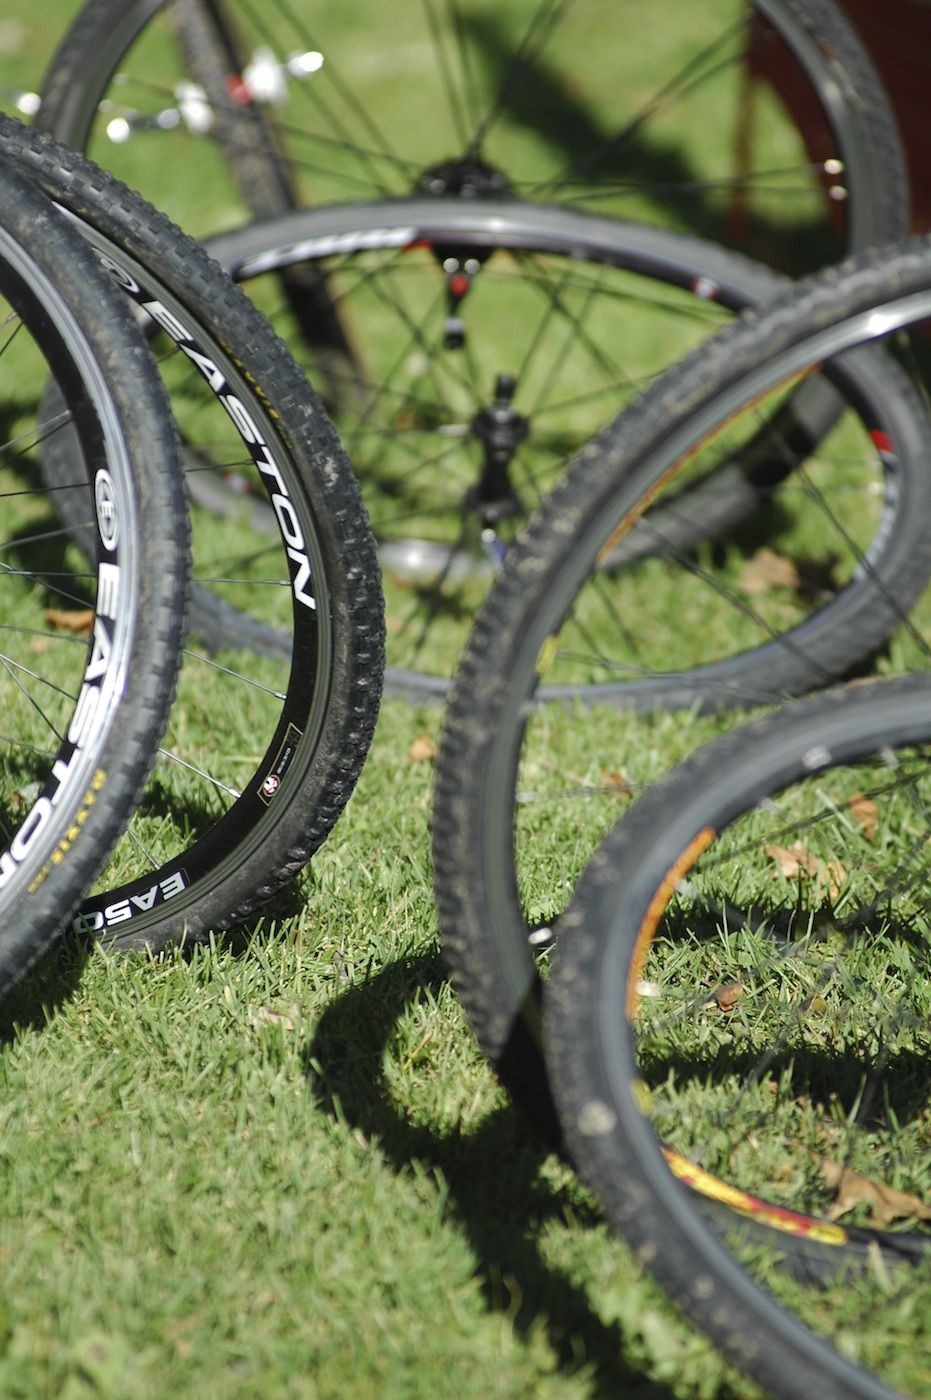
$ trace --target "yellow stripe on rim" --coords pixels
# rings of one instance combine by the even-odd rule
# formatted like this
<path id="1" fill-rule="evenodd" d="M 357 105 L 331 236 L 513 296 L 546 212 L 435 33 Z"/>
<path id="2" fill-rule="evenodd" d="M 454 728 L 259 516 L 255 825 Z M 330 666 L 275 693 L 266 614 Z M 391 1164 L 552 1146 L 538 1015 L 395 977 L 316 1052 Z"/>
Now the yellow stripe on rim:
<path id="1" fill-rule="evenodd" d="M 652 899 L 637 934 L 628 981 L 626 1001 L 626 1013 L 629 1020 L 634 1016 L 639 1006 L 639 997 L 637 990 L 648 950 L 660 918 L 669 900 L 683 876 L 715 838 L 718 832 L 711 828 L 704 828 L 691 840 L 664 877 Z"/>
<path id="2" fill-rule="evenodd" d="M 838 1246 L 848 1243 L 848 1233 L 844 1228 L 819 1218 L 799 1214 L 786 1208 L 766 1202 L 735 1187 L 706 1171 L 693 1162 L 670 1149 L 664 1148 L 663 1153 L 674 1176 L 683 1183 L 707 1198 L 714 1200 L 744 1216 L 797 1237 L 810 1238 L 822 1244 Z"/>

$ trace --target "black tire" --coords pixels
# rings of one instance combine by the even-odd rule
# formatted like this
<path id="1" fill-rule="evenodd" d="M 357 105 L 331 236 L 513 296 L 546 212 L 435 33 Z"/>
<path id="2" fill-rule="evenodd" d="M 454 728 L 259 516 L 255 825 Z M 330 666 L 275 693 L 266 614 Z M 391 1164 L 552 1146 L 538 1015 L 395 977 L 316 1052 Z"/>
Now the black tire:
<path id="1" fill-rule="evenodd" d="M 194 637 L 189 645 L 161 762 L 130 833 L 75 919 L 75 927 L 123 947 L 160 947 L 242 922 L 294 877 L 328 833 L 351 792 L 369 746 L 379 705 L 384 649 L 383 615 L 373 543 L 354 478 L 329 422 L 296 365 L 256 311 L 200 248 L 118 182 L 36 133 L 6 122 L 0 124 L 0 152 L 41 184 L 69 213 L 154 331 L 156 320 L 168 349 L 159 359 L 186 442 L 186 469 L 231 463 L 254 492 L 225 534 L 194 504 L 194 566 L 198 584 L 197 628 L 218 624 L 226 649 L 213 656 Z M 199 676 L 222 674 L 231 733 L 237 711 L 248 717 L 246 760 L 238 765 L 220 742 L 210 761 L 185 736 L 186 714 L 199 705 Z M 272 536 L 255 535 L 251 509 L 271 499 L 276 527 Z M 49 459 L 62 496 L 70 461 L 65 451 Z M 165 810 L 179 812 L 177 827 L 165 821 Z M 155 845 L 145 822 L 162 832 Z"/>
<path id="2" fill-rule="evenodd" d="M 769 297 L 786 284 L 764 267 L 685 236 L 551 207 L 482 201 L 422 199 L 301 211 L 211 240 L 210 251 L 286 331 L 277 278 L 293 266 L 322 267 L 340 295 L 342 321 L 355 329 L 365 373 L 356 381 L 365 393 L 335 412 L 337 426 L 360 476 L 380 548 L 389 615 L 388 693 L 424 700 L 442 700 L 471 616 L 493 576 L 488 543 L 504 552 L 518 526 L 556 480 L 573 445 L 584 440 L 635 391 L 732 314 Z M 642 530 L 628 537 L 607 562 L 615 568 L 726 537 L 742 522 L 769 509 L 774 490 L 823 438 L 840 414 L 839 401 L 827 383 L 804 385 L 736 460 L 656 506 L 651 537 Z M 512 380 L 513 440 L 484 497 L 492 384 Z M 445 286 L 468 266 L 468 291 L 455 302 L 456 339 L 450 348 Z M 553 420 L 553 405 L 568 402 L 571 428 Z M 418 465 L 414 491 L 404 490 L 413 460 Z"/>
<path id="3" fill-rule="evenodd" d="M 821 259 L 900 236 L 907 228 L 907 185 L 895 125 L 877 74 L 851 27 L 831 0 L 766 0 L 698 12 L 686 5 L 662 27 L 676 42 L 656 64 L 672 66 L 659 92 L 623 111 L 624 60 L 633 55 L 638 84 L 649 36 L 641 31 L 634 46 L 621 24 L 607 30 L 601 9 L 568 15 L 536 2 L 494 15 L 460 7 L 408 16 L 406 39 L 424 67 L 403 69 L 407 81 L 394 87 L 419 104 L 398 141 L 385 127 L 367 55 L 396 48 L 394 18 L 375 7 L 362 29 L 327 26 L 327 12 L 185 0 L 176 11 L 183 47 L 201 84 L 217 151 L 253 213 L 274 214 L 291 205 L 426 191 L 584 201 L 592 197 L 601 211 L 641 218 L 659 202 L 678 225 L 719 241 L 727 237 L 728 199 L 770 186 L 769 216 L 786 203 L 810 211 L 800 187 L 820 206 L 816 222 L 832 211 L 844 228 L 840 243 L 821 247 Z M 146 32 L 165 7 L 161 0 L 89 0 L 60 44 L 45 78 L 39 122 L 58 138 L 110 165 L 94 137 L 99 107 L 107 97 L 102 123 L 120 122 L 120 137 L 150 131 L 186 165 L 214 142 L 191 143 L 182 105 L 172 86 L 185 70 L 164 67 L 173 24 L 162 19 L 162 49 Z M 761 150 L 757 167 L 722 173 L 719 155 L 736 141 L 714 122 L 748 126 L 736 75 L 750 53 L 780 44 L 820 118 L 828 145 L 816 154 L 798 148 L 788 169 L 785 151 Z M 302 78 L 285 69 L 289 54 L 322 52 Z M 573 54 L 573 74 L 562 72 L 568 52 Z M 251 79 L 249 64 L 258 60 L 262 73 Z M 714 160 L 688 163 L 712 150 Z"/>
<path id="4" fill-rule="evenodd" d="M 188 533 L 178 445 L 164 393 L 140 332 L 83 241 L 47 200 L 4 161 L 0 173 L 0 294 L 3 298 L 4 448 L 0 456 L 4 493 L 3 752 L 0 806 L 0 989 L 21 976 L 62 927 L 123 829 L 152 762 L 174 692 L 182 640 L 187 583 Z M 89 562 L 62 552 L 36 462 L 38 444 L 71 422 L 84 472 L 86 508 L 96 522 Z M 61 414 L 49 422 L 36 413 L 41 377 L 51 371 L 60 387 Z"/>
<path id="5" fill-rule="evenodd" d="M 852 352 L 831 363 L 831 380 L 839 390 L 845 379 L 866 431 L 867 456 L 879 445 L 887 458 L 890 516 L 879 510 L 871 546 L 824 605 L 777 638 L 758 628 L 763 645 L 688 671 L 669 664 L 647 677 L 634 668 L 640 650 L 661 662 L 669 646 L 699 661 L 727 646 L 759 602 L 740 593 L 741 572 L 719 590 L 714 560 L 684 560 L 670 583 L 661 565 L 644 576 L 649 584 L 608 615 L 602 634 L 589 638 L 589 603 L 604 591 L 602 559 L 670 486 L 681 465 L 700 470 L 700 454 L 715 449 L 717 424 L 739 429 L 741 405 L 747 406 L 753 432 L 765 392 L 785 376 L 869 336 L 872 310 L 887 297 L 899 311 L 879 314 L 885 328 L 926 315 L 931 307 L 931 247 L 923 242 L 813 278 L 762 312 L 751 312 L 658 383 L 579 459 L 530 524 L 479 617 L 450 694 L 438 768 L 433 845 L 440 923 L 452 975 L 483 1047 L 515 1092 L 551 1131 L 553 1123 L 540 1057 L 536 1023 L 537 953 L 544 952 L 577 875 L 632 790 L 655 775 L 663 748 L 685 750 L 720 727 L 712 712 L 723 706 L 770 704 L 835 678 L 903 623 L 894 665 L 925 664 L 928 653 L 920 630 L 903 622 L 904 611 L 923 591 L 931 558 L 906 517 L 929 490 L 926 409 L 903 369 L 873 350 Z M 607 685 L 561 689 L 567 702 L 584 700 L 589 708 L 553 717 L 539 707 L 540 689 L 596 663 Z M 804 492 L 803 521 L 830 551 L 841 481 L 830 497 Z M 651 707 L 679 703 L 690 711 L 673 724 L 649 713 Z M 896 402 L 904 412 L 891 440 L 885 439 L 881 420 Z M 648 711 L 644 720 L 594 707 L 601 700 Z M 772 586 L 763 607 L 787 605 L 789 593 Z M 692 584 L 703 592 L 700 609 L 688 600 Z"/>
<path id="6" fill-rule="evenodd" d="M 889 1395 L 893 1384 L 914 1395 L 926 1393 L 919 1335 L 931 1253 L 931 1232 L 921 1218 L 887 1229 L 870 1227 L 864 1206 L 845 1200 L 837 1218 L 829 1210 L 842 1169 L 881 1189 L 926 1192 L 927 1140 L 919 1129 L 929 1092 L 926 1016 L 916 1013 L 928 986 L 926 836 L 931 678 L 915 676 L 851 688 L 793 703 L 701 750 L 650 789 L 603 841 L 564 917 L 545 996 L 547 1063 L 569 1148 L 615 1224 L 629 1238 L 676 1300 L 740 1366 L 776 1395 Z M 901 1330 L 887 1351 L 870 1336 L 895 1304 L 897 1287 L 907 1293 L 916 1328 Z M 773 1285 L 754 1254 L 768 1233 L 771 1252 L 800 1279 L 813 1273 L 822 1289 Z M 859 1335 L 859 1370 L 812 1336 L 836 1340 L 844 1333 Z M 722 963 L 734 969 L 732 1009 L 720 1011 Z M 703 1142 L 702 1173 L 689 1160 Z M 698 1189 L 682 1190 L 693 1172 Z M 918 1274 L 901 1266 L 925 1261 Z"/>
<path id="7" fill-rule="evenodd" d="M 584 287 L 579 268 L 574 302 L 533 349 L 537 386 L 521 372 L 529 363 L 538 307 L 499 308 L 482 323 L 477 308 L 497 266 L 511 258 L 548 265 L 521 269 L 526 289 L 550 284 L 553 303 L 564 286 L 555 258 L 590 258 L 683 288 L 712 286 L 711 296 L 734 310 L 773 292 L 764 275 L 699 245 L 672 247 L 672 236 L 594 219 L 589 227 L 568 212 L 530 209 L 489 199 L 501 181 L 434 172 L 378 188 L 427 188 L 432 198 L 299 213 L 221 238 L 210 249 L 248 288 L 295 351 L 306 351 L 310 378 L 321 387 L 363 482 L 381 550 L 389 617 L 389 694 L 442 701 L 469 622 L 519 522 L 554 480 L 567 453 L 613 414 L 631 391 L 618 372 L 614 402 L 605 400 L 604 366 L 617 349 L 603 308 L 620 305 L 621 278 L 599 288 L 601 321 L 582 314 Z M 797 56 L 838 141 L 834 160 L 851 175 L 842 204 L 850 213 L 845 242 L 856 247 L 900 235 L 906 227 L 905 184 L 893 123 L 868 59 L 833 5 L 763 0 L 751 27 L 754 43 L 772 43 L 762 32 L 771 24 Z M 279 210 L 305 196 L 317 202 L 322 190 L 288 188 L 275 153 L 294 135 L 293 110 L 280 133 L 264 130 L 260 153 L 240 128 L 256 123 L 256 104 L 247 93 L 231 103 L 227 83 L 216 76 L 227 66 L 226 42 L 215 39 L 221 8 L 212 0 L 189 0 L 173 14 L 190 67 L 214 100 L 214 135 L 252 210 Z M 149 2 L 112 14 L 107 5 L 88 5 L 51 65 L 41 121 L 76 147 L 88 142 L 98 101 L 114 70 L 157 12 Z M 665 550 L 723 536 L 760 506 L 759 485 L 772 486 L 773 456 L 764 450 L 763 461 L 726 472 L 667 513 Z M 592 367 L 597 389 L 550 459 L 543 418 L 552 405 L 535 400 L 546 355 L 557 359 L 553 332 L 578 315 L 575 340 L 560 364 L 561 388 Z M 648 347 L 633 365 L 640 376 L 652 376 L 693 342 L 682 338 L 683 317 L 694 313 L 697 298 L 684 297 L 676 307 L 660 304 L 646 336 L 636 321 L 621 333 L 627 344 Z M 394 290 L 391 275 L 411 276 L 418 254 L 404 258 L 404 271 L 391 265 L 405 219 L 432 250 L 433 323 L 422 321 L 426 279 L 407 298 Z M 435 370 L 431 384 L 402 373 L 390 357 L 404 344 Z M 502 470 L 491 461 L 490 434 L 496 431 L 501 401 L 513 455 Z M 815 440 L 831 419 L 823 403 L 809 413 L 804 394 L 797 411 L 805 440 Z M 317 296 L 326 281 L 339 316 L 324 331 Z M 469 260 L 479 269 L 466 299 L 448 293 Z M 409 470 L 413 453 L 443 461 L 430 480 Z M 641 531 L 614 565 L 655 551 Z M 470 350 L 451 350 L 449 325 L 463 324 Z M 659 351 L 660 311 L 679 326 Z M 162 101 L 143 53 L 145 93 Z M 495 390 L 518 370 L 513 396 L 502 400 Z M 241 14 L 232 26 L 234 48 L 250 25 Z M 132 103 L 131 82 L 122 81 L 116 103 Z M 517 344 L 509 327 L 525 324 L 527 347 Z M 384 467 L 389 433 L 399 461 Z M 561 191 L 539 181 L 534 192 L 552 198 Z M 434 425 L 433 440 L 422 437 L 425 421 Z M 332 65 L 351 105 L 338 61 Z M 471 354 L 474 369 L 454 368 Z M 435 199 L 437 187 L 460 196 Z M 397 421 L 411 419 L 401 440 Z M 531 490 L 517 489 L 522 471 Z M 457 394 L 469 372 L 468 395 Z M 634 292 L 645 304 L 651 290 Z"/>

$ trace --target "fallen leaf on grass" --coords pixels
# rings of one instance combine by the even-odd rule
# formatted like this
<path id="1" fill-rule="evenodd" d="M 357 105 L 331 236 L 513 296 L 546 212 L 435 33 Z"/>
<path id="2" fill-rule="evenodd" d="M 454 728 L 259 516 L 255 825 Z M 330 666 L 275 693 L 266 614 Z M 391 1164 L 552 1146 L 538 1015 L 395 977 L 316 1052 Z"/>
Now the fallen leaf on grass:
<path id="1" fill-rule="evenodd" d="M 763 847 L 765 854 L 775 861 L 783 875 L 790 880 L 802 875 L 824 886 L 832 897 L 836 898 L 846 879 L 846 869 L 839 860 L 824 860 L 816 856 L 799 842 L 788 848 L 771 843 Z"/>
<path id="2" fill-rule="evenodd" d="M 862 828 L 866 838 L 871 840 L 875 833 L 877 826 L 878 809 L 876 803 L 867 798 L 864 794 L 855 794 L 849 800 L 850 809 Z"/>
<path id="3" fill-rule="evenodd" d="M 775 861 L 783 875 L 790 879 L 801 873 L 808 873 L 811 856 L 801 844 L 797 843 L 792 847 L 784 847 L 771 843 L 764 846 L 764 853 Z"/>
<path id="4" fill-rule="evenodd" d="M 428 735 L 420 735 L 413 743 L 409 751 L 409 762 L 414 763 L 434 760 L 437 755 L 436 745 Z"/>
<path id="5" fill-rule="evenodd" d="M 873 1181 L 829 1159 L 820 1159 L 821 1174 L 826 1185 L 835 1191 L 835 1199 L 826 1213 L 826 1218 L 831 1221 L 838 1219 L 859 1204 L 866 1204 L 870 1209 L 875 1223 L 885 1228 L 898 1219 L 931 1220 L 931 1206 L 917 1197 Z"/>
<path id="6" fill-rule="evenodd" d="M 764 547 L 756 552 L 741 569 L 740 580 L 744 592 L 751 596 L 762 595 L 775 588 L 786 588 L 796 590 L 800 587 L 801 577 L 797 567 L 791 559 L 778 554 L 770 548 Z"/>
<path id="7" fill-rule="evenodd" d="M 767 547 L 762 547 L 748 560 L 741 570 L 740 581 L 744 592 L 750 596 L 764 595 L 776 589 L 785 589 L 810 597 L 836 590 L 835 569 L 838 561 L 837 556 L 829 555 L 822 558 L 792 558 L 782 555 Z"/>
<path id="8" fill-rule="evenodd" d="M 45 609 L 44 616 L 49 625 L 58 630 L 89 634 L 93 629 L 95 617 L 95 610 L 71 610 Z"/>
<path id="9" fill-rule="evenodd" d="M 732 1011 L 743 994 L 742 984 L 738 981 L 729 981 L 718 987 L 713 997 L 715 1003 L 722 1012 Z"/>
<path id="10" fill-rule="evenodd" d="M 599 774 L 601 781 L 605 788 L 610 789 L 623 796 L 632 796 L 632 790 L 628 779 L 624 770 L 614 770 L 600 769 Z"/>

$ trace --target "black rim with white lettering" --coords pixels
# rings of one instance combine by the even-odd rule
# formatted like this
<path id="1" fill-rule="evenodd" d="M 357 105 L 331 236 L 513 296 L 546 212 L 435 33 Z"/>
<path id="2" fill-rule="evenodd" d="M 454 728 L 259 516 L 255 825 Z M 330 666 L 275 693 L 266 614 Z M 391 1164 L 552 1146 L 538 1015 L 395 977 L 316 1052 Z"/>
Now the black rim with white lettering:
<path id="1" fill-rule="evenodd" d="M 127 945 L 157 946 L 241 922 L 293 877 L 327 834 L 352 790 L 370 741 L 380 695 L 383 660 L 383 621 L 374 549 L 356 484 L 331 426 L 303 376 L 257 312 L 201 250 L 130 192 L 44 138 L 9 126 L 0 127 L 0 144 L 75 216 L 116 280 L 143 311 L 180 430 L 192 518 L 195 606 L 176 699 L 156 767 L 127 833 L 75 921 L 78 930 Z M 45 469 L 65 499 L 76 480 L 66 441 L 46 455 Z M 220 519 L 211 506 L 211 491 L 237 491 L 241 509 Z M 208 734 L 194 728 L 207 676 L 215 678 Z"/>
<path id="2" fill-rule="evenodd" d="M 4 421 L 0 466 L 4 526 L 0 567 L 4 588 L 0 658 L 0 986 L 20 975 L 64 923 L 125 823 L 129 809 L 150 765 L 175 687 L 186 589 L 186 525 L 178 452 L 167 404 L 141 336 L 84 244 L 44 197 L 6 168 L 0 174 L 0 384 Z M 84 506 L 92 523 L 93 547 L 80 556 L 57 529 L 39 469 L 41 444 L 69 432 L 84 467 Z M 51 372 L 58 386 L 56 414 L 47 416 L 40 386 Z"/>

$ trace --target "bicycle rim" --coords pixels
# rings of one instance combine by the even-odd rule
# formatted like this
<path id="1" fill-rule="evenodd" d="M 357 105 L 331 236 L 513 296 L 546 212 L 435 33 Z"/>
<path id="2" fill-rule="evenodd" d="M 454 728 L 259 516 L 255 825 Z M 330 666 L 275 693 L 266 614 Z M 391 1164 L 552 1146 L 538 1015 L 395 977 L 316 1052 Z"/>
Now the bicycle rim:
<path id="1" fill-rule="evenodd" d="M 3 849 L 0 888 L 4 982 L 21 974 L 63 923 L 116 839 L 150 764 L 174 689 L 185 600 L 187 540 L 177 450 L 168 413 L 141 338 L 119 304 L 99 326 L 101 305 L 114 299 L 92 257 L 48 202 L 5 168 L 5 212 L 0 232 L 5 418 L 2 464 L 5 507 L 3 661 Z M 89 559 L 71 548 L 55 517 L 37 465 L 43 444 L 66 431 L 73 433 L 84 472 L 84 493 L 93 543 Z M 59 408 L 54 417 L 44 416 L 37 387 L 50 372 L 60 388 Z M 148 695 L 139 685 L 142 656 L 155 689 Z M 156 466 L 141 465 L 154 449 Z"/>
<path id="2" fill-rule="evenodd" d="M 777 508 L 802 505 L 801 528 L 816 532 L 815 552 L 770 533 L 729 555 L 737 573 L 725 577 L 730 545 L 614 573 L 598 567 L 650 520 L 651 513 L 684 472 L 701 471 L 742 424 L 738 403 L 748 407 L 754 433 L 770 387 L 780 396 L 789 364 L 774 355 L 780 337 L 791 339 L 800 316 L 788 297 L 783 308 L 722 336 L 720 344 L 748 345 L 757 335 L 762 378 L 756 378 L 742 349 L 734 358 L 735 378 L 714 403 L 712 351 L 655 389 L 653 415 L 647 398 L 620 419 L 617 455 L 587 452 L 533 523 L 476 625 L 450 698 L 441 750 L 434 827 L 434 858 L 441 926 L 455 980 L 482 1044 L 516 1092 L 552 1132 L 553 1125 L 535 1037 L 539 958 L 551 947 L 569 893 L 599 840 L 640 789 L 694 747 L 735 722 L 732 706 L 766 705 L 826 682 L 854 663 L 848 644 L 864 659 L 896 625 L 902 629 L 889 662 L 896 669 L 927 665 L 926 620 L 902 621 L 927 581 L 927 557 L 900 593 L 880 582 L 898 529 L 883 522 L 882 488 L 845 475 L 863 446 L 862 466 L 886 439 L 879 423 L 898 391 L 881 391 L 867 360 L 845 359 L 843 372 L 867 370 L 851 424 L 837 420 L 839 477 L 819 489 L 817 477 L 832 461 L 830 438 L 777 492 L 764 519 L 769 532 Z M 849 565 L 846 584 L 815 597 L 797 570 L 833 555 L 842 538 Z M 906 394 L 895 443 L 904 450 L 911 426 L 917 428 L 914 485 L 925 490 L 923 402 Z M 858 496 L 877 510 L 869 542 L 846 512 Z M 836 282 L 820 281 L 822 325 L 836 316 Z M 540 688 L 563 685 L 564 707 L 540 706 Z M 926 252 L 915 250 L 902 258 L 920 287 Z M 807 592 L 812 611 L 794 628 L 791 599 Z M 635 465 L 638 438 L 654 465 L 641 478 Z M 739 636 L 746 623 L 763 644 L 741 653 Z M 687 652 L 701 663 L 689 674 L 672 660 Z M 904 504 L 894 466 L 888 503 Z M 595 679 L 624 712 L 600 705 Z M 613 593 L 638 577 L 647 584 L 642 593 Z M 694 413 L 694 432 L 678 437 L 676 426 Z M 672 702 L 684 707 L 681 714 L 663 715 L 656 707 Z M 692 613 L 689 593 L 697 586 L 705 601 Z M 921 291 L 903 318 L 921 315 Z M 857 289 L 866 303 L 872 287 L 865 276 Z M 834 335 L 828 328 L 816 359 Z M 901 287 L 893 269 L 886 285 Z"/>
<path id="3" fill-rule="evenodd" d="M 635 1173 L 649 1170 L 661 1196 L 670 1177 L 693 1188 L 680 1196 L 679 1215 L 706 1216 L 732 1257 L 749 1273 L 782 1338 L 759 1343 L 757 1376 L 782 1394 L 789 1383 L 776 1347 L 806 1346 L 802 1323 L 860 1367 L 844 1393 L 873 1394 L 872 1375 L 910 1395 L 925 1393 L 928 1361 L 917 1323 L 931 1275 L 929 1268 L 926 1031 L 926 866 L 928 679 L 879 682 L 786 708 L 699 753 L 652 790 L 611 833 L 572 905 L 553 970 L 551 1065 L 570 1137 L 584 1169 L 599 1103 L 606 1123 L 620 1097 L 636 1100 L 640 1144 L 654 1134 L 654 1164 L 616 1161 L 608 1185 L 606 1147 L 594 1147 L 592 1170 L 616 1219 L 632 1224 L 621 1198 L 636 1192 Z M 734 1327 L 720 1326 L 722 1294 L 734 1284 L 725 1267 L 717 1303 L 718 1333 L 734 1355 Z M 699 1316 L 715 1333 L 714 1310 L 698 1305 Z M 658 1235 L 659 1272 L 670 1275 Z M 573 1053 L 571 1023 L 585 1047 Z"/>
<path id="4" fill-rule="evenodd" d="M 773 294 L 780 284 L 767 270 L 719 249 L 673 234 L 533 205 L 419 200 L 300 212 L 213 240 L 209 247 L 294 347 L 302 343 L 278 277 L 295 266 L 323 275 L 356 351 L 354 372 L 343 376 L 331 411 L 362 485 L 379 546 L 389 619 L 389 688 L 420 699 L 442 698 L 467 628 L 523 522 L 557 480 L 571 451 L 672 361 L 745 306 Z M 753 483 L 735 473 L 666 516 L 666 544 L 688 549 L 760 509 Z M 835 413 L 828 396 L 805 390 L 807 430 L 815 440 L 828 430 Z M 794 458 L 786 453 L 779 472 L 789 474 Z"/>
<path id="5" fill-rule="evenodd" d="M 75 929 L 130 946 L 159 947 L 242 921 L 289 882 L 327 834 L 349 796 L 370 741 L 380 692 L 382 623 L 373 548 L 354 482 L 325 416 L 299 372 L 254 311 L 195 245 L 113 180 L 100 196 L 108 177 L 40 137 L 9 129 L 3 133 L 10 154 L 56 193 L 146 326 L 181 434 L 191 505 L 195 584 L 191 628 L 177 695 L 156 767 L 132 823 L 75 920 Z M 47 449 L 43 465 L 71 539 L 83 544 L 87 518 L 70 503 L 86 495 L 85 473 L 64 433 Z M 236 508 L 221 521 L 202 504 L 201 482 L 236 476 Z"/>
<path id="6" fill-rule="evenodd" d="M 710 11 L 685 5 L 661 27 L 618 15 L 607 23 L 602 6 L 534 0 L 508 7 L 424 3 L 407 15 L 403 45 L 384 10 L 367 6 L 344 28 L 322 9 L 199 0 L 165 10 L 153 0 L 117 6 L 102 0 L 84 11 L 51 63 L 40 118 L 48 130 L 120 172 L 120 154 L 144 148 L 152 174 L 198 163 L 229 221 L 236 218 L 232 184 L 253 214 L 266 215 L 300 204 L 424 193 L 594 202 L 599 211 L 682 227 L 718 241 L 746 237 L 749 222 L 771 256 L 794 237 L 803 268 L 819 228 L 822 259 L 903 233 L 907 216 L 903 163 L 891 114 L 870 61 L 834 5 L 762 0 L 754 7 L 722 0 Z M 808 148 L 768 86 L 767 75 L 781 66 L 807 97 Z M 662 75 L 651 89 L 644 88 L 644 71 Z"/>

